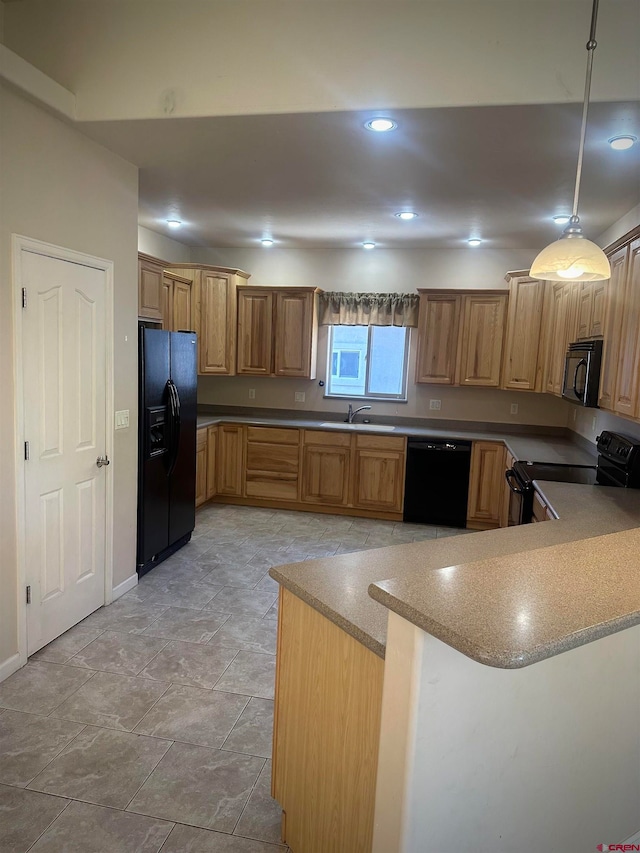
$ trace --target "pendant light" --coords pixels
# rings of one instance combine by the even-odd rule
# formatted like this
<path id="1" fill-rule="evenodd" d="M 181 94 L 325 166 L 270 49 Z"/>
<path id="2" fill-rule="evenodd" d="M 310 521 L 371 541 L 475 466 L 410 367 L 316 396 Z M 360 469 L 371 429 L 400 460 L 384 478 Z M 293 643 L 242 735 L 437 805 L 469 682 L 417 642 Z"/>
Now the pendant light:
<path id="1" fill-rule="evenodd" d="M 583 109 L 572 215 L 567 226 L 559 239 L 541 251 L 535 259 L 530 270 L 531 277 L 542 280 L 586 282 L 610 279 L 610 264 L 602 249 L 584 237 L 578 214 L 578 206 L 590 92 L 594 50 L 597 45 L 595 37 L 598 7 L 599 0 L 593 0 L 590 34 L 586 47 L 588 54 Z"/>

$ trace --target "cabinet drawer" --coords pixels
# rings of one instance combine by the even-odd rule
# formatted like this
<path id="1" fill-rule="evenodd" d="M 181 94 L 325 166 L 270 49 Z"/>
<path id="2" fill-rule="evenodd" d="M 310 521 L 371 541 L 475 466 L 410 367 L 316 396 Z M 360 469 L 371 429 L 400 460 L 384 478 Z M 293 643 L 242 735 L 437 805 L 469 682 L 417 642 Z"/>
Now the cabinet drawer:
<path id="1" fill-rule="evenodd" d="M 197 450 L 205 449 L 207 447 L 207 443 L 208 431 L 206 427 L 197 430 Z"/>
<path id="2" fill-rule="evenodd" d="M 320 445 L 334 447 L 350 447 L 351 443 L 352 434 L 348 432 L 344 432 L 333 430 L 320 431 L 310 430 L 305 430 L 304 435 L 304 443 L 307 445 Z"/>
<path id="3" fill-rule="evenodd" d="M 272 443 L 298 445 L 299 439 L 300 431 L 296 429 L 256 427 L 250 426 L 247 429 L 247 438 L 248 442 L 267 442 Z"/>
<path id="4" fill-rule="evenodd" d="M 248 443 L 247 448 L 246 467 L 248 471 L 287 473 L 297 475 L 299 464 L 299 450 L 297 446 L 284 445 L 265 443 Z"/>
<path id="5" fill-rule="evenodd" d="M 368 435 L 356 434 L 356 445 L 357 449 L 363 449 L 391 451 L 403 452 L 405 448 L 405 438 L 400 436 L 372 435 Z"/>
<path id="6" fill-rule="evenodd" d="M 285 474 L 278 476 L 271 476 L 247 470 L 245 492 L 247 497 L 252 497 L 265 499 L 284 500 L 289 500 L 296 501 L 298 497 L 298 480 L 297 475 L 289 475 Z"/>

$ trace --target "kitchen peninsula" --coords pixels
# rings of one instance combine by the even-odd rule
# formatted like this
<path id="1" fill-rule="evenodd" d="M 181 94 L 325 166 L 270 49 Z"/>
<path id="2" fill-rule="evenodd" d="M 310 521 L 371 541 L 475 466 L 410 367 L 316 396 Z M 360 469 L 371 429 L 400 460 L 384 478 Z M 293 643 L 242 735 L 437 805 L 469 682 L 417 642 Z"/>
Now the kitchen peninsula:
<path id="1" fill-rule="evenodd" d="M 640 540 L 640 496 L 634 491 L 545 482 L 541 491 L 560 520 L 333 557 L 270 570 L 281 586 L 273 790 L 284 811 L 285 837 L 293 851 L 338 851 L 434 853 L 559 849 L 572 853 L 593 847 L 605 837 L 620 842 L 640 828 L 640 735 L 636 709 L 640 703 L 640 581 L 636 556 Z"/>

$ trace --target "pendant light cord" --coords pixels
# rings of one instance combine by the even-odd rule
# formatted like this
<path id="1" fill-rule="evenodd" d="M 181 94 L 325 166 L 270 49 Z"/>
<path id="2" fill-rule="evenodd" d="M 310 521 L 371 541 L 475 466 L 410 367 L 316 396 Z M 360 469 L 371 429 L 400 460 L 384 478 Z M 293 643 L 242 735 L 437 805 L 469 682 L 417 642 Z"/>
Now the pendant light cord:
<path id="1" fill-rule="evenodd" d="M 597 43 L 595 39 L 598 9 L 599 0 L 593 0 L 591 23 L 589 39 L 586 46 L 588 54 L 581 129 L 575 185 L 572 218 L 576 223 L 579 221 L 578 214 L 578 207 L 583 160 L 590 95 L 593 61 L 594 53 Z"/>

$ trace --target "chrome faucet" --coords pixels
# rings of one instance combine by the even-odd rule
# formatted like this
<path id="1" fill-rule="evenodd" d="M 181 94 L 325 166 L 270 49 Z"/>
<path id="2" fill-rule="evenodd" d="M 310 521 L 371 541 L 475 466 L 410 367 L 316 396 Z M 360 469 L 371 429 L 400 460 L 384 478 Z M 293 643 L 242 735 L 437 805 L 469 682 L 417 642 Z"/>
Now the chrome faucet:
<path id="1" fill-rule="evenodd" d="M 354 411 L 352 407 L 351 403 L 349 403 L 347 417 L 344 422 L 352 425 L 355 415 L 364 410 L 370 410 L 372 406 L 366 405 L 360 407 Z"/>

